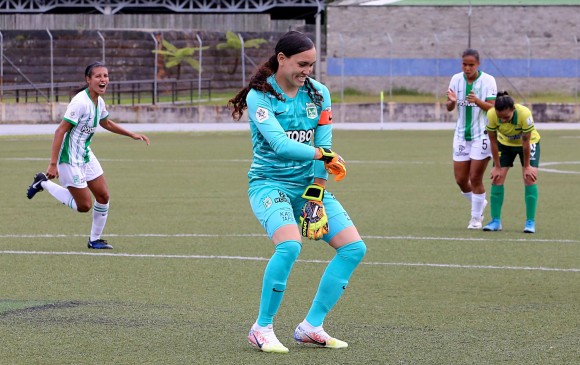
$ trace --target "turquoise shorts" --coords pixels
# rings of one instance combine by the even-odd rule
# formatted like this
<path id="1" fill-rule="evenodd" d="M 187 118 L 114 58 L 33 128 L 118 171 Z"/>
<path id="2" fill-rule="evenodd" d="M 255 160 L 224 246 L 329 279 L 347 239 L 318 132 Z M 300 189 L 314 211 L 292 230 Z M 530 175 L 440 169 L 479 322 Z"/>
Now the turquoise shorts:
<path id="1" fill-rule="evenodd" d="M 275 231 L 285 225 L 293 224 L 298 225 L 300 214 L 306 200 L 301 197 L 306 187 L 289 187 L 269 182 L 268 184 L 260 183 L 255 183 L 250 186 L 248 193 L 251 207 L 260 224 L 265 228 L 267 234 L 271 239 Z M 338 233 L 344 229 L 354 225 L 347 213 L 342 206 L 331 192 L 325 191 L 323 202 L 328 219 L 329 231 L 322 239 L 328 242 Z"/>

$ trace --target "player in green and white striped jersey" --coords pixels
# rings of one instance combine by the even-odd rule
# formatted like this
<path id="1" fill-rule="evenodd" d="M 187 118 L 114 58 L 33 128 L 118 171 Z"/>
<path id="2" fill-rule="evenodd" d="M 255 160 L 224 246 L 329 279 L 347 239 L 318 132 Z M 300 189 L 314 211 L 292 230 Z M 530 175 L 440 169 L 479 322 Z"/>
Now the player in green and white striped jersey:
<path id="1" fill-rule="evenodd" d="M 481 229 L 484 209 L 487 204 L 485 188 L 483 182 L 483 176 L 491 155 L 489 140 L 485 129 L 486 121 L 486 111 L 493 107 L 497 91 L 496 83 L 493 76 L 478 70 L 480 64 L 479 53 L 472 49 L 466 49 L 462 55 L 462 72 L 454 75 L 450 82 L 447 94 L 448 98 L 446 105 L 448 111 L 453 111 L 457 105 L 458 117 L 454 135 L 453 146 L 454 175 L 457 183 L 466 199 L 471 203 L 471 218 L 467 229 Z"/>
<path id="2" fill-rule="evenodd" d="M 109 119 L 105 103 L 102 97 L 109 83 L 108 71 L 104 64 L 97 62 L 88 66 L 85 71 L 85 80 L 87 84 L 71 101 L 68 106 L 62 121 L 56 130 L 52 145 L 51 159 L 45 174 L 41 172 L 35 175 L 33 183 L 28 187 L 27 196 L 30 200 L 39 192 L 45 189 L 59 201 L 78 212 L 89 212 L 92 206 L 91 192 L 95 198 L 91 233 L 87 244 L 90 249 L 112 249 L 111 245 L 101 238 L 107 219 L 109 207 L 109 192 L 101 165 L 89 147 L 98 125 L 114 133 L 127 136 L 137 140 L 144 140 L 148 146 L 150 142 L 147 136 L 128 131 Z M 49 180 L 58 177 L 62 186 Z"/>

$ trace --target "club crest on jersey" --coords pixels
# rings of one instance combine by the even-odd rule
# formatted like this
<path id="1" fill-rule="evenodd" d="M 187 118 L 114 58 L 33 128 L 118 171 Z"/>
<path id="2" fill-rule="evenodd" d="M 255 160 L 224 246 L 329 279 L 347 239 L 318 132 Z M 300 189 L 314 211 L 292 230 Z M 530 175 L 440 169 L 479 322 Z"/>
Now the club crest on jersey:
<path id="1" fill-rule="evenodd" d="M 268 110 L 264 108 L 260 107 L 259 107 L 256 112 L 256 118 L 259 123 L 261 123 L 265 120 L 268 119 L 269 115 Z"/>
<path id="2" fill-rule="evenodd" d="M 311 119 L 315 119 L 318 118 L 318 111 L 315 104 L 313 103 L 306 103 L 306 114 L 307 118 Z"/>

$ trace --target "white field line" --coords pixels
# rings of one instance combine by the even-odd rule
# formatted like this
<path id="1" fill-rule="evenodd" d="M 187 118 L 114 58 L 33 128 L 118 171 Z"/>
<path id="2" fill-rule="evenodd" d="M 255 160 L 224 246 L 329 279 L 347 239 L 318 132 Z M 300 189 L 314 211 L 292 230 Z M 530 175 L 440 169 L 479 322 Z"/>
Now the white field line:
<path id="1" fill-rule="evenodd" d="M 134 163 L 138 162 L 145 163 L 226 163 L 246 163 L 250 164 L 253 161 L 249 159 L 232 159 L 222 160 L 218 159 L 212 160 L 196 160 L 174 159 L 170 160 L 158 159 L 137 160 L 133 159 L 99 159 L 100 161 L 107 162 L 119 162 L 124 163 L 129 162 Z M 450 165 L 451 161 L 445 162 L 441 162 L 433 161 L 429 162 L 423 161 L 404 161 L 382 160 L 375 161 L 349 160 L 348 164 L 366 164 L 377 165 L 381 164 L 386 165 L 386 164 L 425 165 L 431 165 L 435 164 Z M 580 164 L 580 161 L 565 161 L 561 162 L 542 162 L 539 170 L 544 172 L 566 174 L 580 174 L 580 172 L 549 168 L 545 168 L 545 166 L 566 165 L 576 165 Z M 46 161 L 46 157 L 0 157 L 0 161 Z"/>
<path id="2" fill-rule="evenodd" d="M 538 239 L 532 238 L 512 239 L 496 238 L 494 233 L 490 233 L 488 238 L 477 238 L 471 237 L 467 238 L 457 237 L 434 237 L 412 236 L 393 236 L 365 235 L 361 237 L 364 239 L 390 240 L 416 240 L 439 241 L 481 242 L 494 242 L 503 243 L 507 242 L 526 243 L 542 243 L 575 244 L 580 243 L 580 240 L 568 239 Z M 174 234 L 164 233 L 119 234 L 106 234 L 107 237 L 127 237 L 131 238 L 136 237 L 144 238 L 151 237 L 164 237 L 168 238 L 193 237 L 213 237 L 218 238 L 227 237 L 231 238 L 242 237 L 268 237 L 264 234 L 259 233 L 239 234 L 216 234 L 194 233 L 178 233 Z M 86 234 L 0 234 L 0 239 L 7 238 L 56 238 L 79 237 L 86 237 Z"/>
<path id="3" fill-rule="evenodd" d="M 257 261 L 268 261 L 270 258 L 260 257 L 230 256 L 224 255 L 180 255 L 158 254 L 137 254 L 119 253 L 97 252 L 72 252 L 68 251 L 62 252 L 30 251 L 0 251 L 0 254 L 27 255 L 61 255 L 84 256 L 102 256 L 132 258 L 147 258 L 180 259 L 203 259 L 226 260 Z M 517 266 L 472 265 L 448 264 L 416 263 L 373 262 L 367 262 L 363 261 L 361 265 L 380 266 L 422 267 L 465 269 L 509 270 L 528 271 L 572 272 L 573 273 L 580 273 L 580 269 L 576 268 L 555 268 L 539 267 Z M 329 260 L 303 260 L 299 259 L 298 262 L 307 263 L 317 263 L 328 264 Z"/>
<path id="4" fill-rule="evenodd" d="M 207 160 L 184 160 L 174 159 L 170 160 L 154 159 L 143 160 L 127 159 L 100 159 L 100 161 L 111 162 L 118 162 L 127 163 L 125 162 L 160 163 L 168 162 L 177 163 L 251 163 L 251 159 Z M 348 164 L 370 164 L 374 165 L 383 164 L 394 164 L 416 165 L 439 164 L 450 165 L 452 162 L 440 162 L 434 161 L 430 162 L 420 161 L 394 161 L 390 160 L 376 161 L 349 160 Z M 46 157 L 6 157 L 4 158 L 0 158 L 0 160 L 11 161 L 46 161 Z M 580 174 L 578 171 L 572 171 L 546 168 L 541 166 L 539 170 L 544 172 L 566 174 Z M 563 162 L 548 162 L 542 163 L 542 166 L 567 165 L 575 165 L 580 164 L 580 161 L 567 161 Z"/>
<path id="5" fill-rule="evenodd" d="M 122 162 L 124 163 L 129 162 L 133 163 L 142 162 L 151 162 L 155 163 L 170 162 L 197 163 L 241 163 L 239 162 L 251 163 L 252 159 L 205 159 L 201 160 L 189 159 L 115 159 L 99 158 L 99 161 L 116 162 Z M 349 160 L 348 163 L 361 164 L 403 164 L 407 165 L 410 164 L 451 164 L 451 162 L 441 162 L 433 161 L 429 162 L 423 161 L 405 161 L 383 160 L 373 161 L 369 160 L 365 161 L 361 160 Z M 46 161 L 47 157 L 0 157 L 0 160 L 11 161 Z M 576 163 L 580 163 L 580 161 Z"/>
<path id="6" fill-rule="evenodd" d="M 123 127 L 135 132 L 197 132 L 220 131 L 246 131 L 250 129 L 249 123 L 245 122 L 241 123 L 236 123 L 122 123 Z M 374 122 L 368 123 L 333 123 L 333 128 L 339 130 L 439 130 L 454 130 L 456 122 L 388 122 L 386 123 Z M 29 135 L 31 136 L 53 134 L 59 124 L 34 124 L 30 125 L 16 124 L 0 124 L 0 135 Z M 537 130 L 576 130 L 580 129 L 580 123 L 536 123 Z M 96 132 L 101 133 L 106 131 L 99 127 Z"/>
<path id="7" fill-rule="evenodd" d="M 83 252 L 67 251 L 63 252 L 27 251 L 1 250 L 0 254 L 29 255 L 70 255 L 85 256 L 89 255 L 121 257 L 140 258 L 198 259 L 236 260 L 253 261 L 266 261 L 270 258 L 260 257 L 230 256 L 224 255 L 182 255 L 160 254 L 140 254 L 97 252 Z M 580 268 L 557 268 L 517 266 L 473 265 L 449 264 L 419 263 L 366 262 L 362 261 L 364 265 L 381 266 L 422 267 L 470 269 L 507 270 L 534 271 L 580 272 Z M 504 239 L 470 238 L 432 237 L 397 236 L 363 236 L 364 239 L 394 240 L 423 240 L 468 241 L 506 242 L 573 243 L 580 243 L 579 240 L 522 239 Z M 137 234 L 131 235 L 110 234 L 106 236 L 115 237 L 235 237 L 266 237 L 266 234 L 232 234 L 228 235 L 212 234 Z M 0 235 L 0 239 L 5 238 L 52 238 L 75 237 L 83 237 L 87 235 L 75 234 L 68 235 L 60 234 L 54 235 L 47 234 L 43 235 Z M 304 263 L 328 263 L 328 260 L 297 260 Z"/>

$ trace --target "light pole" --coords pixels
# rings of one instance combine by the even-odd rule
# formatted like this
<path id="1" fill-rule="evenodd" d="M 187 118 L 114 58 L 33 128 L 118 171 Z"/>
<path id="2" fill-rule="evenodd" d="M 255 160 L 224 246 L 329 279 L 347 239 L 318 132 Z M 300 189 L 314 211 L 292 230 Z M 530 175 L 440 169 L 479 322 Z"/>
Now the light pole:
<path id="1" fill-rule="evenodd" d="M 471 21 L 472 9 L 471 0 L 469 0 L 468 19 L 468 48 L 471 48 Z"/>

